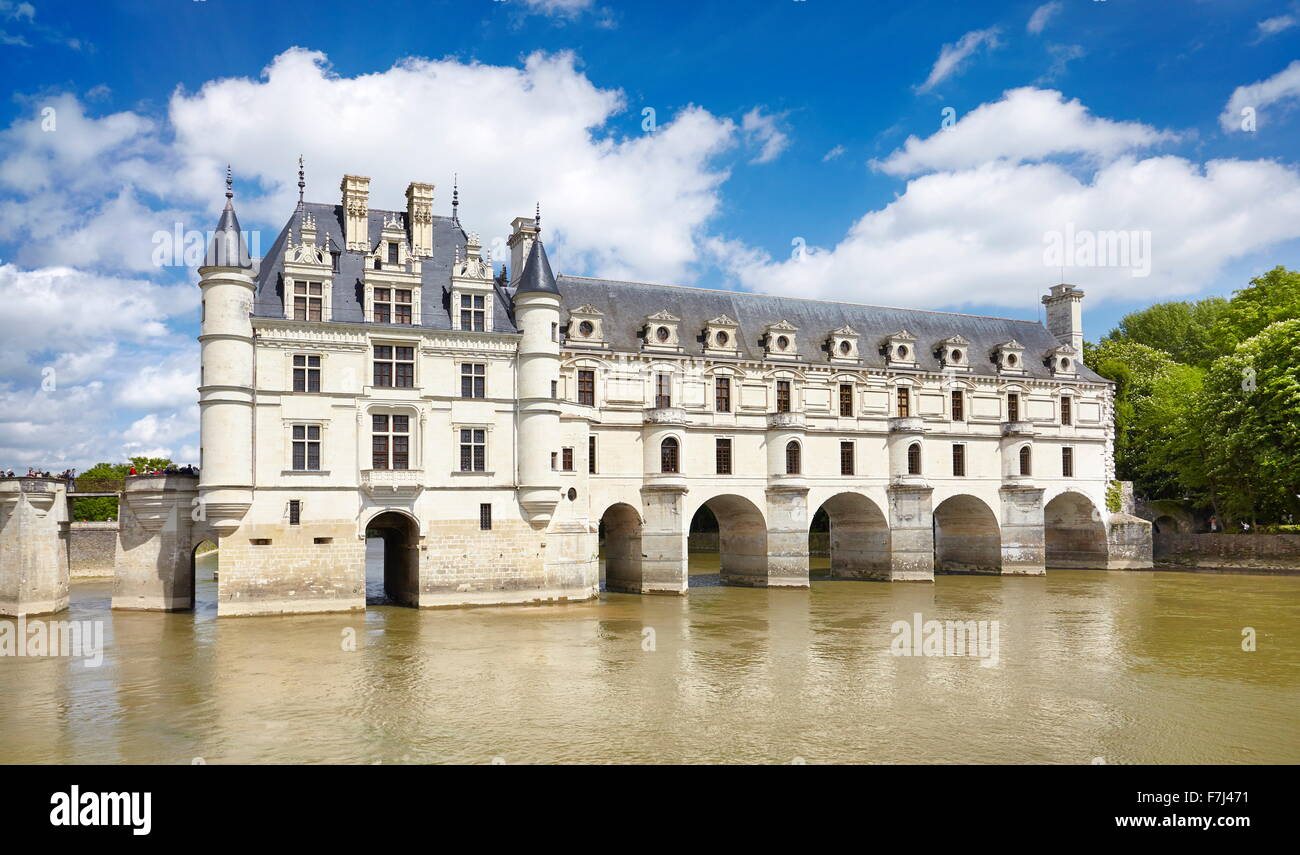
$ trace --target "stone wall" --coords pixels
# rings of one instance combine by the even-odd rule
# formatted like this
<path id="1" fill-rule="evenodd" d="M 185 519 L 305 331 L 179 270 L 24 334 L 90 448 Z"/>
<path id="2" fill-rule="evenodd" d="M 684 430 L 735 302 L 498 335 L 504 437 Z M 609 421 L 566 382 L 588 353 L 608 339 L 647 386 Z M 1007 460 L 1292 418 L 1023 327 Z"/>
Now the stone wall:
<path id="1" fill-rule="evenodd" d="M 117 521 L 82 521 L 70 523 L 68 547 L 70 575 L 74 578 L 108 578 L 114 575 L 119 525 Z"/>
<path id="2" fill-rule="evenodd" d="M 1300 534 L 1189 534 L 1161 533 L 1154 537 L 1154 558 L 1157 567 L 1180 569 L 1208 569 L 1213 570 L 1300 573 Z"/>

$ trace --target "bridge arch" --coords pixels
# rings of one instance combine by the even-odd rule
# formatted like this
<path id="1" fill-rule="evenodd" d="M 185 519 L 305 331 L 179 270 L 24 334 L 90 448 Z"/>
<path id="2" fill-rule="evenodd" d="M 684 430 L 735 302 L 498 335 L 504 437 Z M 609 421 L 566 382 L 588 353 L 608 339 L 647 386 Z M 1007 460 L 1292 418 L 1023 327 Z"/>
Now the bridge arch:
<path id="1" fill-rule="evenodd" d="M 753 501 L 737 494 L 722 494 L 711 497 L 698 505 L 691 519 L 691 532 L 695 534 L 709 515 L 716 521 L 717 537 L 717 564 L 720 581 L 724 584 L 751 586 L 767 585 L 768 529 L 763 509 Z M 707 550 L 699 549 L 693 553 L 702 556 Z"/>
<path id="2" fill-rule="evenodd" d="M 1108 557 L 1107 534 L 1102 515 L 1090 499 L 1080 493 L 1068 491 L 1059 494 L 1046 504 L 1044 512 L 1045 565 L 1049 568 L 1106 569 Z"/>
<path id="3" fill-rule="evenodd" d="M 636 508 L 625 502 L 617 502 L 610 505 L 601 516 L 598 529 L 599 551 L 602 561 L 605 590 L 632 593 L 641 593 L 643 580 L 642 519 Z"/>
<path id="4" fill-rule="evenodd" d="M 380 604 L 386 601 L 417 607 L 419 594 L 419 525 L 406 511 L 386 510 L 371 517 L 365 525 L 365 537 L 368 542 L 377 539 L 382 541 L 382 583 L 373 583 L 367 578 L 367 604 Z"/>
<path id="5" fill-rule="evenodd" d="M 958 494 L 945 499 L 933 512 L 935 560 L 934 567 L 936 573 L 1000 573 L 1002 564 L 1000 530 L 996 514 L 983 500 L 967 494 Z"/>
<path id="6" fill-rule="evenodd" d="M 825 548 L 829 553 L 830 567 L 829 577 L 833 579 L 889 579 L 891 560 L 891 535 L 884 512 L 868 496 L 854 492 L 841 492 L 825 500 L 813 515 L 810 525 L 810 553 L 822 550 L 821 533 L 812 529 L 820 527 L 822 512 L 826 523 Z"/>

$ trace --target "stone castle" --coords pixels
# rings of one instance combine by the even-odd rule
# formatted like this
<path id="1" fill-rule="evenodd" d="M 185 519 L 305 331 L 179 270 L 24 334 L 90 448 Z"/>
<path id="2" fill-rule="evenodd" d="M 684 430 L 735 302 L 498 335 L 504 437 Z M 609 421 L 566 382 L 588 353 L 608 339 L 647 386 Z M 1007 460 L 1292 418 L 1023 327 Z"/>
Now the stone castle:
<path id="1" fill-rule="evenodd" d="M 347 175 L 337 203 L 309 203 L 301 201 L 260 265 L 248 258 L 230 191 L 198 284 L 202 299 L 201 475 L 128 478 L 122 503 L 113 607 L 177 609 L 193 605 L 193 548 L 203 538 L 220 543 L 219 615 L 341 611 L 365 608 L 365 540 L 383 538 L 386 595 L 401 604 L 430 607 L 590 599 L 601 590 L 685 595 L 688 588 L 688 536 L 695 514 L 707 506 L 716 520 L 723 583 L 794 589 L 809 587 L 809 525 L 819 508 L 829 516 L 831 573 L 837 578 L 932 582 L 936 571 L 1036 576 L 1051 568 L 1150 568 L 1150 525 L 1106 508 L 1113 473 L 1112 385 L 1082 365 L 1082 290 L 1059 283 L 1043 299 L 1048 323 L 554 275 L 542 241 L 539 215 L 513 220 L 509 265 L 496 272 L 475 235 L 462 229 L 457 213 L 434 215 L 434 186 L 411 182 L 404 211 L 372 208 L 369 178 Z M 68 517 L 61 484 L 15 479 L 0 484 L 0 614 L 56 611 L 67 603 L 66 545 L 60 577 L 57 554 Z"/>

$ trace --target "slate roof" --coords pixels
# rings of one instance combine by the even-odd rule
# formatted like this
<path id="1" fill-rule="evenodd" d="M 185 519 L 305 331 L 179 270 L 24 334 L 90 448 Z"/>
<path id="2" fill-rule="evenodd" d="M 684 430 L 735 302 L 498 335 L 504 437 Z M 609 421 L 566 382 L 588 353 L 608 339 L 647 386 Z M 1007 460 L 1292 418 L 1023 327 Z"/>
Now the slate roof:
<path id="1" fill-rule="evenodd" d="M 538 239 L 533 242 L 514 293 L 542 293 L 559 294 L 556 281 L 551 269 L 542 241 Z"/>
<path id="2" fill-rule="evenodd" d="M 859 335 L 860 366 L 871 368 L 887 367 L 880 346 L 885 338 L 904 328 L 917 337 L 916 352 L 918 368 L 934 371 L 942 370 L 936 351 L 942 341 L 958 333 L 969 341 L 969 374 L 993 376 L 999 374 L 991 356 L 996 345 L 1012 338 L 1024 345 L 1027 377 L 1049 379 L 1053 376 L 1041 356 L 1061 343 L 1039 322 L 974 315 L 770 296 L 745 292 L 627 282 L 563 275 L 557 279 L 564 306 L 562 324 L 567 323 L 569 309 L 589 304 L 603 313 L 604 337 L 615 350 L 640 351 L 642 341 L 639 334 L 649 316 L 664 309 L 681 318 L 678 336 L 688 355 L 703 355 L 701 333 L 709 320 L 725 314 L 738 322 L 741 357 L 756 360 L 764 359 L 762 337 L 766 326 L 785 320 L 796 326 L 796 347 L 801 360 L 822 365 L 830 364 L 823 346 L 833 330 L 850 325 Z M 1079 379 L 1107 382 L 1080 363 Z"/>

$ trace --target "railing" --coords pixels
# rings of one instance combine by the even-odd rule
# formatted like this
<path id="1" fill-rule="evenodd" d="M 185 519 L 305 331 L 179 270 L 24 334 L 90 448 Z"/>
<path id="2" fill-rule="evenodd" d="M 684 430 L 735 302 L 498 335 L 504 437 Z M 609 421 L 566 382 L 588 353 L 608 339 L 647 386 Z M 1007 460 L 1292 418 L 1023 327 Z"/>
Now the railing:
<path id="1" fill-rule="evenodd" d="M 922 418 L 918 417 L 898 417 L 889 419 L 888 424 L 890 433 L 924 433 L 924 422 Z"/>
<path id="2" fill-rule="evenodd" d="M 1034 436 L 1033 423 L 1016 420 L 1004 422 L 1002 426 L 1002 432 L 1003 436 Z"/>
<path id="3" fill-rule="evenodd" d="M 769 428 L 802 428 L 806 426 L 806 420 L 804 414 L 800 412 L 785 411 L 770 413 L 767 416 L 767 424 Z"/>
<path id="4" fill-rule="evenodd" d="M 106 493 L 123 492 L 125 485 L 125 479 L 111 479 L 77 478 L 70 484 L 69 493 Z"/>
<path id="5" fill-rule="evenodd" d="M 685 424 L 686 418 L 685 410 L 680 407 L 663 406 L 646 409 L 644 419 L 646 424 Z"/>
<path id="6" fill-rule="evenodd" d="M 361 485 L 364 489 L 373 494 L 383 492 L 413 493 L 422 490 L 424 481 L 422 470 L 412 469 L 399 470 L 383 469 L 361 470 Z"/>

